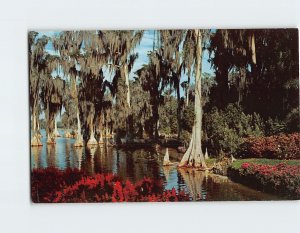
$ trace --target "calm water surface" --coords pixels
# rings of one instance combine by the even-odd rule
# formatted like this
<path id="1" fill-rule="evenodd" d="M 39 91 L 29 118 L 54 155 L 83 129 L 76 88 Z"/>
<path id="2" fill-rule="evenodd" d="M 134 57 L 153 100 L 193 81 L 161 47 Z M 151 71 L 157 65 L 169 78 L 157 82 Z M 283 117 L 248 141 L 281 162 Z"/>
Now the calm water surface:
<path id="1" fill-rule="evenodd" d="M 55 167 L 63 170 L 67 168 L 76 168 L 84 170 L 90 174 L 99 173 L 114 173 L 121 177 L 125 180 L 128 179 L 134 182 L 146 177 L 150 177 L 155 180 L 162 180 L 164 189 L 171 189 L 174 187 L 177 191 L 184 190 L 190 194 L 191 200 L 272 200 L 281 199 L 276 196 L 257 191 L 232 181 L 226 177 L 211 174 L 206 172 L 183 169 L 178 169 L 176 166 L 164 167 L 162 165 L 165 149 L 163 148 L 160 153 L 157 153 L 142 149 L 132 151 L 118 150 L 114 147 L 100 146 L 89 148 L 78 148 L 72 147 L 76 139 L 69 139 L 61 137 L 57 138 L 56 145 L 46 145 L 45 131 L 42 130 L 43 139 L 42 137 L 43 147 L 31 147 L 31 168 L 38 168 Z M 176 150 L 169 149 L 170 156 L 172 161 L 182 157 L 182 154 L 178 154 Z M 60 134 L 63 135 L 63 130 L 59 130 Z"/>

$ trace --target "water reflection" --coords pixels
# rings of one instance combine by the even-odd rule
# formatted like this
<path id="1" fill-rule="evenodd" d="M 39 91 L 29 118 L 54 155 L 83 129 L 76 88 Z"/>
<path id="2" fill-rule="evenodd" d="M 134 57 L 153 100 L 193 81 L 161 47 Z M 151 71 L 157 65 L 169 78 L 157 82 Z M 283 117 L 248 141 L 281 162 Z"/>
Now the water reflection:
<path id="1" fill-rule="evenodd" d="M 56 145 L 50 144 L 48 144 L 46 148 L 47 151 L 47 155 L 45 160 L 47 165 L 48 166 L 52 167 L 57 166 L 61 169 L 63 166 L 63 164 L 61 160 L 56 161 L 56 157 L 57 153 L 56 155 L 57 150 L 56 149 Z M 58 162 L 60 163 L 57 163 Z"/>
<path id="2" fill-rule="evenodd" d="M 124 180 L 128 179 L 134 182 L 140 180 L 144 177 L 149 177 L 155 180 L 162 180 L 164 189 L 172 189 L 173 187 L 178 191 L 183 190 L 189 193 L 191 200 L 199 201 L 200 200 L 266 200 L 277 199 L 277 197 L 254 190 L 230 181 L 228 178 L 214 175 L 191 169 L 178 169 L 177 166 L 162 166 L 164 154 L 164 149 L 159 153 L 144 149 L 134 150 L 136 151 L 122 150 L 103 144 L 99 146 L 92 146 L 84 148 L 80 147 L 73 147 L 75 139 L 57 138 L 56 145 L 47 145 L 45 135 L 42 139 L 43 147 L 31 147 L 31 168 L 38 168 L 55 167 L 60 169 L 73 168 L 77 168 L 85 171 L 89 174 L 100 173 L 114 173 Z M 178 154 L 176 150 L 168 149 L 172 162 L 181 157 L 182 155 Z M 65 135 L 60 130 L 60 135 Z"/>
<path id="3" fill-rule="evenodd" d="M 164 176 L 165 176 L 166 182 L 168 182 L 170 177 L 171 170 L 175 169 L 174 168 L 174 166 L 163 166 L 162 168 Z"/>
<path id="4" fill-rule="evenodd" d="M 37 168 L 42 167 L 41 164 L 40 158 L 41 160 L 42 147 L 32 147 L 31 150 L 32 159 L 31 160 L 31 168 Z"/>
<path id="5" fill-rule="evenodd" d="M 81 169 L 81 167 L 83 155 L 84 150 L 83 147 L 72 147 L 72 153 L 73 151 L 72 160 L 73 167 L 70 168 L 76 168 Z"/>
<path id="6" fill-rule="evenodd" d="M 203 186 L 203 182 L 205 178 L 205 172 L 193 169 L 186 169 L 180 168 L 178 170 L 184 181 L 187 186 L 189 192 L 192 199 L 192 200 L 196 201 L 201 200 L 205 200 L 206 198 L 206 191 Z"/>

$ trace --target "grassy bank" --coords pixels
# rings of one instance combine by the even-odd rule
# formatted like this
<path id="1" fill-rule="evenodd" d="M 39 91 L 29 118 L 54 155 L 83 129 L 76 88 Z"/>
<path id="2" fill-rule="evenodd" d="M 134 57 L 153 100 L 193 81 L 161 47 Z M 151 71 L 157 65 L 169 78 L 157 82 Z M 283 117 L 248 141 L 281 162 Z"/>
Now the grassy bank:
<path id="1" fill-rule="evenodd" d="M 283 160 L 273 159 L 255 158 L 250 158 L 248 159 L 239 159 L 233 162 L 232 167 L 234 169 L 240 169 L 243 163 L 252 163 L 262 165 L 276 165 L 282 163 L 288 165 L 300 165 L 300 160 Z"/>

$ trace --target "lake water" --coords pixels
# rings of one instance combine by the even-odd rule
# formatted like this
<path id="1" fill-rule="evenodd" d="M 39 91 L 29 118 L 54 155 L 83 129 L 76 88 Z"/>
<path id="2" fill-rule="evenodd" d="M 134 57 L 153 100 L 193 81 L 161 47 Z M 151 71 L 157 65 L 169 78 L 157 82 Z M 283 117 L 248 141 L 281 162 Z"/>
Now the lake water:
<path id="1" fill-rule="evenodd" d="M 38 168 L 55 167 L 62 170 L 69 168 L 76 168 L 84 170 L 89 174 L 100 173 L 113 173 L 121 177 L 125 180 L 128 179 L 134 182 L 146 177 L 150 177 L 155 180 L 163 180 L 163 189 L 171 189 L 174 187 L 177 191 L 184 190 L 189 193 L 191 200 L 225 200 L 275 200 L 280 199 L 279 197 L 258 191 L 232 181 L 226 177 L 216 175 L 201 171 L 197 171 L 192 169 L 180 169 L 175 166 L 166 167 L 162 166 L 165 148 L 158 153 L 145 149 L 141 149 L 133 151 L 118 149 L 114 147 L 98 146 L 91 148 L 78 148 L 72 147 L 76 139 L 71 139 L 60 137 L 56 139 L 56 145 L 46 145 L 45 131 L 42 130 L 42 139 L 43 147 L 31 147 L 31 169 Z M 171 161 L 183 156 L 173 149 L 169 149 Z M 63 135 L 63 130 L 59 130 L 60 134 Z"/>

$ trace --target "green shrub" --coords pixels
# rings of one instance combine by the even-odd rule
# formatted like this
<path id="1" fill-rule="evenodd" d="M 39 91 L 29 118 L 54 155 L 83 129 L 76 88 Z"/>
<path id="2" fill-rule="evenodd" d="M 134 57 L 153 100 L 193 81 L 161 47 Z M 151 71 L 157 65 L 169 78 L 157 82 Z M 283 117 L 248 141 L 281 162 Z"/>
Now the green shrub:
<path id="1" fill-rule="evenodd" d="M 286 123 L 282 121 L 281 121 L 276 118 L 274 119 L 270 118 L 266 121 L 265 126 L 265 133 L 268 137 L 269 136 L 277 134 L 284 133 L 286 129 Z"/>
<path id="2" fill-rule="evenodd" d="M 242 110 L 242 108 L 234 104 L 229 104 L 225 110 L 219 110 L 216 108 L 212 109 L 209 113 L 204 114 L 203 119 L 204 139 L 207 146 L 214 149 L 216 153 L 222 150 L 227 154 L 237 155 L 238 150 L 239 146 L 243 143 L 243 138 L 251 136 L 264 136 L 264 123 L 261 117 L 257 113 L 251 114 L 245 114 Z"/>
<path id="3" fill-rule="evenodd" d="M 290 113 L 288 114 L 287 115 L 285 119 L 287 130 L 289 132 L 300 132 L 300 123 L 299 119 L 300 119 L 299 107 L 292 109 Z"/>
<path id="4" fill-rule="evenodd" d="M 194 106 L 195 105 L 191 104 L 190 105 L 184 108 L 182 116 L 182 129 L 187 131 L 192 132 L 192 129 L 194 121 Z"/>

